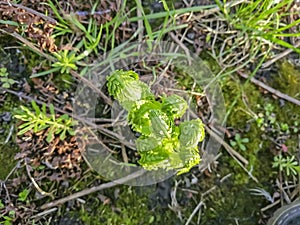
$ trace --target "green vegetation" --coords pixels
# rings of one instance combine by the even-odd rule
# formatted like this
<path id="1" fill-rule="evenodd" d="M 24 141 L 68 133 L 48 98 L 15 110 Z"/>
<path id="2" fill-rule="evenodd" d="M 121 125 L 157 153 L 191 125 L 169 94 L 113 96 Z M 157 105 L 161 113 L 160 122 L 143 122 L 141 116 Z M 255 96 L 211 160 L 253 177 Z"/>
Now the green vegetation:
<path id="1" fill-rule="evenodd" d="M 0 68 L 0 85 L 1 85 L 0 87 L 6 88 L 10 88 L 16 81 L 14 79 L 8 78 L 8 74 L 9 75 L 6 68 Z"/>
<path id="2" fill-rule="evenodd" d="M 23 191 L 19 193 L 18 197 L 18 201 L 25 202 L 27 201 L 28 196 L 30 192 L 30 190 L 26 189 L 23 190 Z"/>
<path id="3" fill-rule="evenodd" d="M 62 50 L 57 53 L 53 53 L 58 60 L 58 61 L 53 64 L 52 65 L 53 69 L 47 72 L 52 72 L 61 71 L 59 72 L 63 74 L 66 73 L 70 73 L 70 70 L 76 70 L 78 69 L 76 65 L 76 63 L 85 57 L 86 57 L 90 54 L 89 53 L 88 51 L 85 51 L 81 54 L 77 56 L 76 55 L 75 51 L 69 52 L 69 50 Z M 32 77 L 36 77 L 42 75 L 40 74 L 36 74 Z"/>
<path id="4" fill-rule="evenodd" d="M 7 215 L 0 215 L 0 223 L 4 225 L 11 225 L 13 224 L 13 220 L 15 217 L 15 211 L 12 210 L 8 212 Z"/>
<path id="5" fill-rule="evenodd" d="M 142 194 L 135 188 L 125 186 L 125 187 L 120 190 L 117 201 L 109 198 L 110 195 L 113 195 L 112 191 L 106 191 L 103 196 L 106 199 L 102 199 L 107 203 L 104 204 L 95 198 L 92 199 L 90 198 L 88 203 L 90 206 L 88 210 L 82 208 L 80 211 L 80 218 L 84 224 L 95 225 L 101 224 L 114 225 L 122 224 L 127 225 L 133 225 L 145 224 L 154 225 L 162 222 L 163 221 L 168 225 L 170 220 L 176 221 L 176 219 L 171 219 L 173 215 L 171 211 L 160 208 L 162 207 L 158 207 L 154 210 L 151 210 L 150 207 L 149 195 L 151 194 L 145 187 Z M 79 216 L 76 213 L 75 216 Z"/>
<path id="6" fill-rule="evenodd" d="M 18 135 L 22 135 L 28 131 L 32 131 L 35 133 L 47 129 L 47 136 L 46 140 L 48 143 L 52 141 L 55 135 L 59 135 L 60 140 L 65 140 L 67 134 L 72 135 L 76 134 L 72 127 L 77 123 L 65 113 L 57 118 L 55 112 L 54 107 L 51 103 L 49 106 L 50 115 L 47 114 L 47 109 L 46 104 L 43 104 L 41 108 L 37 105 L 35 101 L 31 101 L 32 108 L 34 109 L 34 113 L 28 108 L 24 106 L 20 106 L 21 109 L 15 112 L 15 117 L 20 120 L 24 122 L 23 124 L 19 125 L 19 129 Z"/>
<path id="7" fill-rule="evenodd" d="M 13 210 L 9 210 L 8 212 L 4 213 L 2 213 L 2 210 L 5 210 L 5 205 L 3 204 L 1 198 L 0 201 L 0 213 L 1 211 L 0 218 L 0 223 L 4 225 L 11 225 L 13 224 L 13 220 L 15 217 L 15 211 Z"/>
<path id="8" fill-rule="evenodd" d="M 299 33 L 290 33 L 289 29 L 299 23 L 300 20 L 293 21 L 292 23 L 283 23 L 284 19 L 288 14 L 288 10 L 291 5 L 291 0 L 284 0 L 276 3 L 272 0 L 260 0 L 254 1 L 244 2 L 236 7 L 234 7 L 235 11 L 236 12 L 232 13 L 232 9 L 228 8 L 218 0 L 218 4 L 222 11 L 222 15 L 226 20 L 229 23 L 233 26 L 233 28 L 238 30 L 239 32 L 238 36 L 242 36 L 248 39 L 243 41 L 249 41 L 252 45 L 260 43 L 269 47 L 270 50 L 275 44 L 289 48 L 290 48 L 297 52 L 300 52 L 300 50 L 289 43 L 283 40 L 283 37 L 295 37 L 299 36 Z M 234 44 L 238 44 L 237 42 Z"/>
<path id="9" fill-rule="evenodd" d="M 274 168 L 278 168 L 280 172 L 282 172 L 284 171 L 287 176 L 293 175 L 297 175 L 300 174 L 300 167 L 297 162 L 294 155 L 293 156 L 289 156 L 283 157 L 282 154 L 278 154 L 280 155 L 274 157 L 274 161 L 272 167 Z"/>
<path id="10" fill-rule="evenodd" d="M 174 169 L 178 170 L 178 174 L 188 172 L 191 168 L 199 163 L 200 159 L 198 151 L 198 143 L 204 139 L 204 126 L 200 119 L 183 122 L 177 127 L 174 120 L 181 118 L 184 114 L 188 106 L 185 100 L 181 97 L 177 95 L 165 96 L 161 97 L 160 101 L 155 100 L 155 96 L 151 92 L 149 86 L 139 80 L 138 74 L 132 71 L 127 71 L 117 70 L 107 77 L 107 83 L 109 94 L 113 96 L 120 104 L 124 108 L 128 111 L 128 121 L 134 131 L 142 135 L 136 140 L 136 146 L 141 158 L 139 162 L 145 169 L 154 170 L 161 168 L 166 169 Z"/>
<path id="11" fill-rule="evenodd" d="M 236 134 L 234 137 L 234 140 L 230 140 L 230 142 L 231 146 L 235 147 L 237 146 L 240 150 L 245 151 L 246 151 L 246 146 L 243 144 L 249 143 L 249 138 L 242 138 L 240 134 Z"/>

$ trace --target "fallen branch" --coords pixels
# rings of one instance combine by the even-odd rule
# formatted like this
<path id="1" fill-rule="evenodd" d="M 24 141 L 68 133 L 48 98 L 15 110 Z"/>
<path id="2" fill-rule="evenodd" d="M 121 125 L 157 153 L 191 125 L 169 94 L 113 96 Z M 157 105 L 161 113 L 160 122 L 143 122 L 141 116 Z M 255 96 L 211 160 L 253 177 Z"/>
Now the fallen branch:
<path id="1" fill-rule="evenodd" d="M 290 102 L 299 106 L 300 106 L 300 101 L 292 97 L 277 90 L 271 87 L 270 87 L 264 83 L 254 78 L 251 78 L 246 74 L 241 72 L 242 71 L 237 71 L 240 76 L 246 79 L 248 79 L 250 78 L 250 81 L 260 87 L 277 96 L 280 98 Z"/>
<path id="2" fill-rule="evenodd" d="M 109 188 L 113 187 L 126 182 L 134 179 L 140 176 L 145 173 L 145 170 L 140 170 L 138 171 L 133 173 L 125 177 L 106 183 L 91 188 L 85 189 L 76 193 L 72 194 L 68 196 L 45 204 L 39 208 L 43 210 L 60 205 L 66 202 L 83 196 L 88 195 L 95 192 Z"/>

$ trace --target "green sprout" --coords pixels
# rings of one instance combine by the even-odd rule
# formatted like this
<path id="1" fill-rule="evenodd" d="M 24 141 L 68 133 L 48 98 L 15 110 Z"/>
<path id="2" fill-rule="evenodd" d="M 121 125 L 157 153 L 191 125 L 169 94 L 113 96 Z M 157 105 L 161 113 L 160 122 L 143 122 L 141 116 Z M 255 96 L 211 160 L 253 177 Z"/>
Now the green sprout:
<path id="1" fill-rule="evenodd" d="M 295 156 L 291 156 L 291 157 L 288 156 L 284 158 L 282 155 L 283 154 L 280 154 L 274 157 L 274 161 L 272 167 L 275 168 L 279 168 L 279 170 L 280 172 L 285 171 L 285 172 L 287 176 L 292 175 L 290 174 L 297 175 L 299 172 L 300 174 L 300 166 L 299 166 L 297 161 L 295 160 Z"/>
<path id="2" fill-rule="evenodd" d="M 18 198 L 19 201 L 24 202 L 26 201 L 28 196 L 30 192 L 28 189 L 24 189 L 23 191 L 19 193 Z"/>
<path id="3" fill-rule="evenodd" d="M 232 147 L 238 146 L 239 149 L 243 151 L 246 151 L 246 146 L 243 144 L 248 143 L 249 143 L 249 139 L 247 138 L 241 138 L 241 135 L 240 134 L 237 134 L 234 136 L 234 140 L 230 140 L 230 143 Z"/>
<path id="4" fill-rule="evenodd" d="M 274 126 L 277 124 L 277 120 L 276 115 L 274 112 L 274 106 L 270 103 L 269 103 L 265 105 L 263 109 L 265 111 L 263 112 L 258 113 L 258 115 L 256 119 L 257 126 L 262 130 L 260 131 L 265 131 L 268 127 L 272 127 L 273 128 L 272 130 L 276 129 L 275 128 Z M 259 108 L 262 108 L 260 107 L 262 106 L 258 105 Z"/>
<path id="5" fill-rule="evenodd" d="M 51 65 L 54 69 L 55 67 L 57 71 L 60 71 L 60 73 L 70 73 L 71 70 L 76 70 L 78 69 L 76 65 L 76 63 L 85 57 L 89 55 L 90 52 L 89 51 L 85 51 L 81 54 L 77 56 L 76 57 L 76 52 L 74 51 L 69 52 L 69 50 L 63 50 L 56 53 L 57 52 L 53 52 L 54 56 L 56 57 L 58 61 Z"/>
<path id="6" fill-rule="evenodd" d="M 6 68 L 0 68 L 0 87 L 6 88 L 10 88 L 16 81 L 10 78 L 8 78 L 8 74 L 9 75 Z"/>
<path id="7" fill-rule="evenodd" d="M 72 70 L 76 70 L 78 69 L 77 65 L 80 64 L 80 60 L 81 60 L 86 57 L 90 54 L 91 50 L 86 50 L 81 53 L 82 54 L 77 55 L 76 56 L 77 52 L 73 50 L 71 51 L 70 51 L 66 49 L 60 51 L 51 53 L 56 57 L 56 62 L 51 65 L 53 68 L 46 71 L 45 71 L 31 75 L 31 78 L 42 76 L 55 72 L 59 72 L 58 71 L 62 74 L 69 74 Z M 82 45 L 82 43 L 80 43 L 76 46 L 76 50 L 78 46 Z"/>
<path id="8" fill-rule="evenodd" d="M 3 205 L 1 198 L 0 201 L 0 210 L 4 208 L 5 208 L 4 203 Z"/>
<path id="9" fill-rule="evenodd" d="M 0 224 L 7 225 L 9 225 L 13 224 L 13 221 L 16 216 L 16 212 L 14 210 L 10 210 L 4 214 L 1 214 L 0 217 Z"/>
<path id="10" fill-rule="evenodd" d="M 50 115 L 47 114 L 46 104 L 43 104 L 41 109 L 34 100 L 31 103 L 34 110 L 34 113 L 28 108 L 20 105 L 21 109 L 16 111 L 15 116 L 18 119 L 25 122 L 18 126 L 19 130 L 18 135 L 21 135 L 32 129 L 36 133 L 43 130 L 47 129 L 47 136 L 46 140 L 49 144 L 53 139 L 55 134 L 59 134 L 59 138 L 63 141 L 66 137 L 67 133 L 71 135 L 75 135 L 75 132 L 72 127 L 77 123 L 65 113 L 57 118 L 54 109 L 54 107 L 51 103 L 49 106 Z"/>
<path id="11" fill-rule="evenodd" d="M 160 97 L 160 101 L 157 101 L 155 97 L 152 93 L 148 85 L 140 81 L 138 75 L 133 71 L 116 70 L 107 79 L 107 85 L 109 94 L 115 98 L 123 108 L 128 111 L 128 115 L 127 119 L 133 131 L 140 133 L 140 137 L 136 141 L 136 148 L 141 157 L 138 163 L 148 170 L 167 169 L 165 170 L 173 169 L 177 170 L 177 174 L 181 174 L 189 171 L 194 166 L 200 163 L 200 156 L 198 150 L 198 143 L 202 141 L 205 135 L 204 130 L 204 125 L 200 119 L 182 122 L 178 127 L 174 121 L 184 115 L 188 107 L 187 102 L 181 97 L 177 95 L 165 96 Z"/>

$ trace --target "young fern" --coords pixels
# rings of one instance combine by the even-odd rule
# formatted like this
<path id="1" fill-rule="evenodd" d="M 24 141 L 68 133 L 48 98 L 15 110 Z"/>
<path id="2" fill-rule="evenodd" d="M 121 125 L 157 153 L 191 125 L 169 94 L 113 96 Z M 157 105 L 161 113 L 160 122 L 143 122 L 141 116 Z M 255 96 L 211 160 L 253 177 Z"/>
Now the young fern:
<path id="1" fill-rule="evenodd" d="M 67 133 L 70 135 L 75 135 L 75 132 L 72 127 L 77 123 L 65 113 L 57 118 L 54 109 L 54 107 L 51 103 L 48 108 L 49 108 L 50 116 L 47 112 L 46 104 L 43 104 L 41 108 L 37 105 L 35 101 L 31 101 L 32 108 L 34 109 L 34 113 L 28 108 L 24 106 L 19 107 L 22 109 L 16 111 L 14 117 L 24 122 L 18 127 L 19 131 L 16 135 L 22 135 L 28 131 L 32 129 L 34 133 L 47 129 L 47 136 L 46 140 L 48 143 L 52 141 L 55 135 L 59 135 L 60 140 L 65 140 Z"/>
<path id="2" fill-rule="evenodd" d="M 183 116 L 188 108 L 186 101 L 181 97 L 177 95 L 165 96 L 161 97 L 160 101 L 155 100 L 155 96 L 151 92 L 149 87 L 144 83 L 138 80 L 138 75 L 133 71 L 129 71 L 117 70 L 107 77 L 107 85 L 109 93 L 112 96 L 119 102 L 122 107 L 128 111 L 128 121 L 134 131 L 140 133 L 140 137 L 136 141 L 136 148 L 141 157 L 138 163 L 148 170 L 167 169 L 165 170 L 176 169 L 178 174 L 187 172 L 194 166 L 200 163 L 200 157 L 197 144 L 204 139 L 204 125 L 200 119 L 182 122 L 179 126 L 176 126 L 174 120 Z"/>

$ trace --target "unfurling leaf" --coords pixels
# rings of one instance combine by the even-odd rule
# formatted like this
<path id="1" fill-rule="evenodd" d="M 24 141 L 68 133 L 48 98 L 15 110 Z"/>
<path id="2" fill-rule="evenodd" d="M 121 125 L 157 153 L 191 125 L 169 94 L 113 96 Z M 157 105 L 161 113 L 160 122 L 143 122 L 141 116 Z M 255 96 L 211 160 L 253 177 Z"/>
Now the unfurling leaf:
<path id="1" fill-rule="evenodd" d="M 170 95 L 172 96 L 164 97 L 162 100 L 162 111 L 164 112 L 173 119 L 179 118 L 183 116 L 186 111 L 186 110 L 188 107 L 187 102 L 181 97 L 177 95 Z"/>
<path id="2" fill-rule="evenodd" d="M 126 84 L 131 82 L 135 80 L 138 80 L 138 76 L 135 72 L 131 71 L 116 70 L 109 76 L 107 78 L 108 83 L 107 83 L 109 94 L 116 98 L 118 94 L 122 91 Z"/>
<path id="3" fill-rule="evenodd" d="M 128 121 L 130 125 L 131 125 L 133 130 L 142 134 L 145 136 L 149 136 L 151 131 L 150 130 L 151 121 L 149 117 L 149 111 L 153 109 L 155 109 L 159 110 L 161 107 L 161 103 L 156 101 L 142 100 L 141 100 L 134 103 L 128 115 Z"/>
<path id="4" fill-rule="evenodd" d="M 180 129 L 179 141 L 181 146 L 187 148 L 192 148 L 196 146 L 197 146 L 197 144 L 203 140 L 205 135 L 204 130 L 204 125 L 200 119 L 195 119 L 197 120 L 185 121 L 187 122 L 182 122 L 179 127 Z"/>
<path id="5" fill-rule="evenodd" d="M 151 109 L 149 112 L 149 117 L 151 121 L 151 124 L 150 129 L 153 135 L 153 136 L 161 138 L 168 137 L 166 138 L 171 138 L 172 128 L 171 124 L 172 122 L 168 116 L 165 113 L 160 110 Z"/>
<path id="6" fill-rule="evenodd" d="M 149 88 L 146 84 L 138 80 L 138 75 L 133 71 L 129 71 L 117 70 L 108 77 L 107 78 L 108 83 L 107 84 L 109 94 L 119 101 L 120 105 L 128 111 L 129 111 L 131 107 L 136 101 L 140 100 L 153 99 L 154 97 Z"/>

